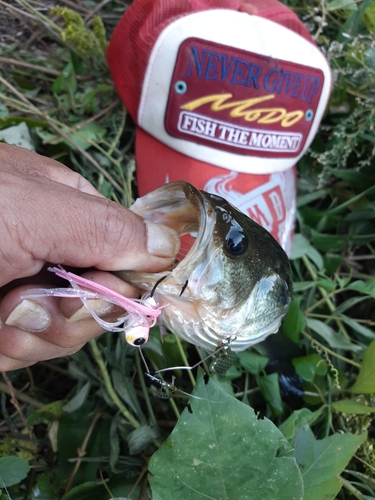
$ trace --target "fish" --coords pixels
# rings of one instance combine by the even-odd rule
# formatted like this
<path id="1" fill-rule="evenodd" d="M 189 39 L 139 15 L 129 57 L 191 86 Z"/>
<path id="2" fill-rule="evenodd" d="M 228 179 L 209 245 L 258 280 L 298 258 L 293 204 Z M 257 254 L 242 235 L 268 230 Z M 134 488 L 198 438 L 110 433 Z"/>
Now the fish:
<path id="1" fill-rule="evenodd" d="M 199 190 L 185 180 L 166 184 L 136 200 L 130 209 L 147 220 L 173 228 L 183 238 L 193 234 L 194 240 L 186 255 L 176 261 L 172 267 L 163 272 L 151 273 L 125 270 L 114 273 L 122 279 L 150 293 L 162 308 L 161 317 L 164 324 L 173 334 L 212 353 L 229 341 L 231 349 L 236 352 L 262 341 L 269 335 L 278 331 L 292 298 L 292 276 L 290 262 L 285 252 L 269 232 L 220 196 Z"/>

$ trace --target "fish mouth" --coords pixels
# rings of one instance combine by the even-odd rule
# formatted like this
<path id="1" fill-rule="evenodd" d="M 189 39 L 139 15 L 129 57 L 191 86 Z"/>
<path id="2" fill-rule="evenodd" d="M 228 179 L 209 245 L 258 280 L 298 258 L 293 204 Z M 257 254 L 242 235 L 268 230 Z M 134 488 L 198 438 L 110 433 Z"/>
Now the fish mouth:
<path id="1" fill-rule="evenodd" d="M 197 188 L 183 181 L 179 181 L 163 186 L 141 198 L 137 199 L 130 209 L 146 219 L 158 224 L 162 224 L 175 230 L 181 238 L 181 250 L 171 272 L 177 283 L 182 284 L 188 280 L 190 274 L 203 258 L 212 242 L 212 236 L 216 220 L 216 214 L 209 202 Z M 185 234 L 190 236 L 184 238 Z"/>

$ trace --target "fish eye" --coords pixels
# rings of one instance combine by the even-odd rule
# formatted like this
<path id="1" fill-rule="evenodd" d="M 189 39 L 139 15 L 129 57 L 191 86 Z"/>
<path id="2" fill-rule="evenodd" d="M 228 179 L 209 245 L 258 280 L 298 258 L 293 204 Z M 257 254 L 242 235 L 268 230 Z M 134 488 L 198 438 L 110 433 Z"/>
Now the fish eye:
<path id="1" fill-rule="evenodd" d="M 231 257 L 237 258 L 242 256 L 246 251 L 248 247 L 248 241 L 245 235 L 243 234 L 242 230 L 234 226 L 232 226 L 228 233 L 226 237 L 225 246 L 225 250 L 227 254 Z"/>

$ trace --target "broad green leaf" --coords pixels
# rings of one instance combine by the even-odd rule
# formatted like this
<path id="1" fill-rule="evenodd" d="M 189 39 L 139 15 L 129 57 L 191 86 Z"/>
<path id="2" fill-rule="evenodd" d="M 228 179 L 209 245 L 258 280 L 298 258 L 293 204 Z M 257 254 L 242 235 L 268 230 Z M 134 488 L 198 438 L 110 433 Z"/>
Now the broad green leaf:
<path id="1" fill-rule="evenodd" d="M 45 474 L 40 474 L 37 479 L 37 485 L 34 487 L 30 497 L 28 498 L 31 500 L 59 500 L 59 496 Z"/>
<path id="2" fill-rule="evenodd" d="M 368 30 L 371 32 L 374 30 L 375 26 L 375 3 L 372 4 L 372 5 L 365 9 L 365 10 L 362 16 L 362 19 Z"/>
<path id="3" fill-rule="evenodd" d="M 292 250 L 290 258 L 292 260 L 300 258 L 305 255 L 310 246 L 310 244 L 308 240 L 301 234 L 295 234 L 293 241 L 292 248 Z"/>
<path id="4" fill-rule="evenodd" d="M 363 360 L 360 369 L 357 379 L 353 386 L 348 389 L 351 393 L 352 392 L 359 394 L 369 394 L 375 392 L 375 340 L 369 345 L 364 354 Z"/>
<path id="5" fill-rule="evenodd" d="M 249 372 L 256 375 L 263 371 L 266 366 L 268 362 L 268 358 L 252 351 L 243 351 L 237 354 L 241 365 L 244 368 Z"/>
<path id="6" fill-rule="evenodd" d="M 327 342 L 330 347 L 337 349 L 342 349 L 356 352 L 361 350 L 361 347 L 352 343 L 331 327 L 322 321 L 311 318 L 306 318 L 306 323 L 308 327 L 319 335 Z"/>
<path id="7" fill-rule="evenodd" d="M 63 408 L 66 413 L 71 413 L 75 411 L 81 407 L 85 402 L 89 393 L 91 386 L 91 382 L 89 381 L 83 386 L 81 388 L 77 393 Z"/>
<path id="8" fill-rule="evenodd" d="M 292 359 L 293 366 L 295 367 L 296 371 L 304 381 L 313 382 L 315 375 L 324 376 L 327 372 L 327 365 L 325 361 L 317 354 L 315 353 L 310 355 L 296 358 Z"/>
<path id="9" fill-rule="evenodd" d="M 341 483 L 337 476 L 343 471 L 347 464 L 358 448 L 367 439 L 367 432 L 360 435 L 344 434 L 335 434 L 321 440 L 317 440 L 309 427 L 305 426 L 298 429 L 294 443 L 295 449 L 294 453 L 303 476 L 304 484 L 304 500 L 318 500 L 322 499 L 329 500 L 334 499 L 341 488 Z"/>
<path id="10" fill-rule="evenodd" d="M 0 457 L 0 487 L 6 486 L 7 487 L 20 483 L 27 476 L 30 469 L 29 463 L 25 460 L 21 458 L 14 456 L 9 456 L 5 457 Z"/>
<path id="11" fill-rule="evenodd" d="M 280 392 L 279 380 L 278 373 L 274 373 L 270 374 L 261 376 L 259 374 L 256 378 L 258 386 L 263 396 L 267 402 L 270 406 L 272 411 L 275 415 L 282 414 L 283 410 L 282 400 Z"/>
<path id="12" fill-rule="evenodd" d="M 365 414 L 375 412 L 375 407 L 368 406 L 358 401 L 350 399 L 347 399 L 333 402 L 331 406 L 336 410 L 342 412 L 352 414 Z"/>
<path id="13" fill-rule="evenodd" d="M 319 409 L 313 412 L 306 408 L 303 408 L 299 410 L 295 410 L 279 427 L 279 429 L 284 435 L 288 441 L 294 440 L 295 435 L 298 428 L 304 425 L 314 423 L 320 416 L 324 410 L 323 405 Z"/>
<path id="14" fill-rule="evenodd" d="M 304 329 L 305 325 L 305 317 L 300 309 L 300 305 L 301 299 L 296 297 L 292 302 L 285 317 L 283 321 L 283 331 L 285 335 L 293 341 L 297 342 L 299 338 L 299 333 Z"/>
<path id="15" fill-rule="evenodd" d="M 0 130 L 0 141 L 6 142 L 8 144 L 15 145 L 27 149 L 31 151 L 36 151 L 32 140 L 30 134 L 28 127 L 23 121 L 17 125 L 9 127 L 5 129 Z"/>
<path id="16" fill-rule="evenodd" d="M 224 392 L 211 378 L 206 386 L 200 372 L 194 394 L 198 399 L 190 399 L 191 412 L 185 408 L 175 428 L 159 450 L 153 456 L 149 464 L 150 482 L 154 500 L 233 500 L 249 498 L 256 500 L 274 499 L 280 500 L 303 499 L 303 484 L 301 480 L 301 474 L 291 453 L 291 447 L 276 426 L 266 418 L 258 419 L 252 409 Z"/>

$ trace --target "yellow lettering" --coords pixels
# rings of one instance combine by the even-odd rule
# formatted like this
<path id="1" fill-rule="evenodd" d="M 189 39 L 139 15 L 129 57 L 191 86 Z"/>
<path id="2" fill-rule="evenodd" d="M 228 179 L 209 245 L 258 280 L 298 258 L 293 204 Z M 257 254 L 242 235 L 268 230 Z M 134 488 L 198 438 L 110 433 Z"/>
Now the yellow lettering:
<path id="1" fill-rule="evenodd" d="M 300 110 L 289 112 L 284 108 L 251 108 L 254 106 L 268 100 L 274 99 L 275 95 L 272 94 L 255 98 L 246 99 L 241 101 L 226 102 L 234 96 L 228 92 L 227 94 L 218 94 L 210 95 L 193 100 L 181 106 L 181 109 L 192 111 L 206 104 L 211 104 L 210 109 L 215 112 L 217 112 L 232 108 L 230 116 L 234 118 L 243 117 L 245 121 L 251 122 L 255 122 L 263 124 L 268 124 L 280 122 L 281 126 L 285 128 L 290 127 L 302 119 L 304 112 Z"/>

